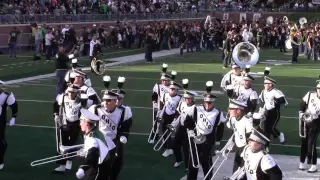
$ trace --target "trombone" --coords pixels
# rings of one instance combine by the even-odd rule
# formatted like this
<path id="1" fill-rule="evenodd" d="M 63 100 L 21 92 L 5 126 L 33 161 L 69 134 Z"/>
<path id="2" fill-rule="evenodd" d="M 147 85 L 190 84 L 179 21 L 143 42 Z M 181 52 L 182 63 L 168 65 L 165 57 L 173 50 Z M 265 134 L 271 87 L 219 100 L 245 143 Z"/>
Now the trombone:
<path id="1" fill-rule="evenodd" d="M 159 127 L 160 129 L 160 125 L 164 111 L 165 111 L 166 105 L 164 105 L 164 106 L 160 112 L 159 113 L 159 109 L 157 113 L 156 119 L 154 119 L 154 114 L 153 117 L 153 124 L 148 138 L 148 142 L 150 142 L 152 140 L 154 142 L 156 138 L 157 134 L 158 135 L 160 131 Z M 154 131 L 155 126 L 156 124 L 156 131 Z"/>
<path id="2" fill-rule="evenodd" d="M 196 136 L 194 130 L 191 130 L 187 129 L 188 140 L 189 142 L 189 147 L 190 153 L 192 164 L 194 168 L 200 168 L 201 165 L 200 164 L 199 155 L 197 147 L 197 144 L 201 144 L 205 142 L 207 137 L 201 134 Z M 194 144 L 194 147 L 192 147 L 192 144 Z M 196 152 L 193 152 L 193 148 L 194 150 Z"/>
<path id="3" fill-rule="evenodd" d="M 74 157 L 81 156 L 81 152 L 83 152 L 83 150 L 84 144 L 78 144 L 80 145 L 68 146 L 62 146 L 62 145 L 59 147 L 60 151 L 63 154 L 59 155 L 50 157 L 33 161 L 30 165 L 31 165 L 31 167 L 39 166 L 44 164 L 48 164 L 54 162 L 56 162 L 62 160 L 68 159 Z M 77 149 L 77 151 L 71 152 L 67 152 L 73 150 L 74 150 Z"/>
<path id="4" fill-rule="evenodd" d="M 172 122 L 172 123 L 167 125 L 167 129 L 159 139 L 155 145 L 153 149 L 155 150 L 153 151 L 158 151 L 163 147 L 166 142 L 176 130 L 179 125 L 180 121 L 180 115 L 179 117 Z M 161 144 L 159 143 L 162 142 Z"/>
<path id="5" fill-rule="evenodd" d="M 222 154 L 218 156 L 215 160 L 213 164 L 209 170 L 207 174 L 206 174 L 204 179 L 205 179 L 209 176 L 212 171 L 213 173 L 213 170 L 215 166 L 222 155 L 222 157 L 223 159 L 216 170 L 212 176 L 211 180 L 213 180 L 215 176 L 227 158 L 232 149 L 234 145 L 233 139 L 234 137 L 234 133 L 229 139 L 225 146 L 219 151 L 216 153 Z M 227 149 L 228 151 L 226 154 Z"/>

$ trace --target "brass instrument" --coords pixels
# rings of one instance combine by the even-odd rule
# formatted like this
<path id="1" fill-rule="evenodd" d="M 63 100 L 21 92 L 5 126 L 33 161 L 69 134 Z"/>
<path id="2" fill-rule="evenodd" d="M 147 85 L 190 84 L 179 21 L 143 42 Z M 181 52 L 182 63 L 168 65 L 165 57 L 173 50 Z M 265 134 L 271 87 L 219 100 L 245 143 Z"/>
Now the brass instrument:
<path id="1" fill-rule="evenodd" d="M 94 73 L 96 75 L 103 75 L 105 73 L 106 69 L 106 65 L 104 61 L 102 60 L 98 60 L 95 56 L 91 61 L 90 67 L 93 74 Z"/>
<path id="2" fill-rule="evenodd" d="M 302 116 L 300 120 L 299 118 L 299 136 L 302 138 L 306 138 L 306 133 L 307 135 L 306 129 L 306 125 L 312 122 L 313 120 L 318 118 L 319 116 L 317 114 L 313 114 L 309 111 L 306 111 Z"/>
<path id="3" fill-rule="evenodd" d="M 59 155 L 50 157 L 38 160 L 31 162 L 31 166 L 33 167 L 41 165 L 50 163 L 55 162 L 62 160 L 67 159 L 74 157 L 82 156 L 84 154 L 83 150 L 84 144 L 79 144 L 81 145 L 67 146 L 62 146 L 62 145 L 58 148 L 60 149 L 59 151 L 63 154 Z M 69 151 L 74 151 L 75 152 L 67 152 Z M 73 150 L 78 150 L 76 151 Z"/>
<path id="4" fill-rule="evenodd" d="M 232 53 L 232 57 L 235 62 L 240 68 L 244 68 L 248 65 L 252 66 L 256 64 L 258 62 L 259 58 L 259 52 L 257 48 L 251 43 L 247 42 L 241 42 L 235 46 Z"/>
<path id="5" fill-rule="evenodd" d="M 164 146 L 166 142 L 174 133 L 178 128 L 180 124 L 180 117 L 181 119 L 180 115 L 179 117 L 172 122 L 172 123 L 167 125 L 167 129 L 162 135 L 159 139 L 158 141 L 155 145 L 153 149 L 155 150 L 153 151 L 158 151 Z M 162 142 L 161 144 L 159 143 Z"/>
<path id="6" fill-rule="evenodd" d="M 194 131 L 195 130 L 191 130 L 187 129 L 188 140 L 189 144 L 190 156 L 192 163 L 193 167 L 196 168 L 200 168 L 201 165 L 200 164 L 199 156 L 197 146 L 197 144 L 201 144 L 205 142 L 206 140 L 206 136 L 201 134 L 197 135 L 196 134 Z M 195 154 L 194 155 L 193 148 L 195 152 Z"/>
<path id="7" fill-rule="evenodd" d="M 299 30 L 296 24 L 294 24 L 294 25 L 290 30 L 290 34 L 288 39 L 286 40 L 285 45 L 287 49 L 292 49 L 292 47 L 291 43 L 297 46 L 300 46 L 302 43 L 302 37 L 301 32 L 299 32 Z M 298 40 L 299 41 L 295 41 L 293 40 L 294 36 L 294 32 L 295 33 L 297 32 L 300 34 L 297 36 Z"/>
<path id="8" fill-rule="evenodd" d="M 245 171 L 244 165 L 243 167 L 240 168 L 239 166 L 238 170 L 233 173 L 231 177 L 224 177 L 225 180 L 239 180 L 243 178 L 246 172 Z"/>
<path id="9" fill-rule="evenodd" d="M 299 20 L 299 23 L 302 29 L 303 25 L 307 23 L 307 19 L 305 17 L 301 17 Z"/>
<path id="10" fill-rule="evenodd" d="M 212 176 L 211 180 L 213 180 L 219 170 L 225 161 L 226 161 L 229 154 L 233 148 L 235 144 L 234 144 L 233 140 L 234 136 L 234 133 L 229 139 L 225 146 L 219 151 L 216 152 L 216 154 L 222 154 L 218 156 L 215 160 L 213 164 L 209 170 L 207 174 L 206 174 L 204 179 L 208 179 L 207 178 L 209 175 L 213 170 L 220 157 L 224 158 L 223 159 L 219 165 L 216 169 Z"/>

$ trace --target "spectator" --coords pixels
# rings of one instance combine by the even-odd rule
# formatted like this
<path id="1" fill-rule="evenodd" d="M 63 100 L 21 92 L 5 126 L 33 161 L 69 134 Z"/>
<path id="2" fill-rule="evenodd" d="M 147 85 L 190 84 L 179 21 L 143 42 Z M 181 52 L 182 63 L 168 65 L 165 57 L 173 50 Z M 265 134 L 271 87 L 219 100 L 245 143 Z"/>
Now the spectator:
<path id="1" fill-rule="evenodd" d="M 9 48 L 10 57 L 12 57 L 16 58 L 17 45 L 18 39 L 19 36 L 21 31 L 18 30 L 17 27 L 13 27 L 12 31 L 9 34 L 8 44 Z"/>

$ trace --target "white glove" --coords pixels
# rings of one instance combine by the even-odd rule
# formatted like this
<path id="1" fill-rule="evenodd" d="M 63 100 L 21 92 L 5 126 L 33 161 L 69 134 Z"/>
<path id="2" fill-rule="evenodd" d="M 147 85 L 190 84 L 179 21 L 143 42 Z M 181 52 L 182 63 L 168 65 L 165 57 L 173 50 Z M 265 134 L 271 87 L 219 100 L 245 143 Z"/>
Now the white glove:
<path id="1" fill-rule="evenodd" d="M 76 171 L 76 175 L 78 179 L 82 179 L 83 178 L 85 174 L 84 175 L 84 170 L 80 168 L 79 168 L 77 172 Z"/>
<path id="2" fill-rule="evenodd" d="M 121 136 L 120 138 L 120 142 L 124 144 L 128 143 L 127 142 L 127 138 L 125 136 Z"/>
<path id="3" fill-rule="evenodd" d="M 261 108 L 260 106 L 259 111 L 259 113 L 264 115 L 265 113 L 265 108 Z"/>
<path id="4" fill-rule="evenodd" d="M 220 146 L 220 141 L 218 141 L 216 142 L 215 143 L 216 146 Z"/>
<path id="5" fill-rule="evenodd" d="M 231 151 L 233 148 L 235 144 L 233 141 L 231 141 L 227 148 L 227 150 Z"/>
<path id="6" fill-rule="evenodd" d="M 158 109 L 158 103 L 154 102 L 153 103 L 153 109 Z"/>
<path id="7" fill-rule="evenodd" d="M 55 115 L 54 117 L 54 121 L 57 122 L 61 121 L 60 120 L 59 115 Z"/>
<path id="8" fill-rule="evenodd" d="M 190 137 L 195 137 L 195 134 L 193 130 L 188 130 L 188 132 L 187 132 Z"/>
<path id="9" fill-rule="evenodd" d="M 250 112 L 246 114 L 248 115 L 246 116 L 252 117 L 253 113 L 252 115 L 252 112 Z"/>
<path id="10" fill-rule="evenodd" d="M 10 126 L 13 126 L 15 123 L 15 118 L 12 117 L 9 123 Z"/>
<path id="11" fill-rule="evenodd" d="M 85 157 L 86 153 L 85 155 L 85 152 L 83 148 L 81 149 L 77 152 L 77 155 L 81 157 Z"/>
<path id="12" fill-rule="evenodd" d="M 226 88 L 226 90 L 233 90 L 233 85 L 227 85 Z"/>
<path id="13" fill-rule="evenodd" d="M 305 114 L 301 111 L 299 111 L 299 120 L 303 118 L 301 117 Z"/>

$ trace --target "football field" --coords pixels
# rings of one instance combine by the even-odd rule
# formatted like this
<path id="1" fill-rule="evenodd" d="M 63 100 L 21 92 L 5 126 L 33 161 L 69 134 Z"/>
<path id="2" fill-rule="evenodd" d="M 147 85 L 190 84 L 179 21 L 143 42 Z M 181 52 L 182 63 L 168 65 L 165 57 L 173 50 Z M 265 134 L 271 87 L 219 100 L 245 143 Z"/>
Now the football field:
<path id="1" fill-rule="evenodd" d="M 218 97 L 215 106 L 226 112 L 228 104 L 228 98 L 220 90 L 220 82 L 224 74 L 228 72 L 228 69 L 222 69 L 221 58 L 221 51 L 216 51 L 170 56 L 158 58 L 154 64 L 137 63 L 132 65 L 107 68 L 106 75 L 111 76 L 111 88 L 116 88 L 118 76 L 123 76 L 127 79 L 123 88 L 126 92 L 125 103 L 132 108 L 133 116 L 133 124 L 128 142 L 125 146 L 125 160 L 123 169 L 120 176 L 120 180 L 177 180 L 186 174 L 183 167 L 177 169 L 173 168 L 174 160 L 173 155 L 166 159 L 161 156 L 162 151 L 155 152 L 152 145 L 147 144 L 148 136 L 152 122 L 151 94 L 154 84 L 159 81 L 162 63 L 167 63 L 169 73 L 173 70 L 178 72 L 176 80 L 180 83 L 183 78 L 189 79 L 189 89 L 197 91 L 201 95 L 205 90 L 205 83 L 210 80 L 214 82 L 213 91 Z M 8 85 L 5 89 L 14 92 L 19 104 L 19 114 L 16 121 L 17 125 L 12 127 L 7 126 L 7 139 L 9 145 L 5 159 L 5 169 L 0 174 L 0 180 L 20 180 L 24 179 L 37 180 L 65 180 L 75 179 L 75 172 L 82 159 L 75 161 L 72 171 L 64 174 L 52 174 L 51 171 L 57 166 L 53 163 L 36 167 L 30 167 L 31 161 L 56 155 L 54 122 L 52 116 L 52 106 L 55 99 L 55 78 L 47 78 Z M 287 179 L 319 179 L 320 174 L 313 174 L 301 173 L 296 170 L 299 162 L 298 157 L 291 157 L 299 155 L 300 149 L 300 143 L 298 121 L 297 117 L 301 98 L 310 90 L 315 90 L 316 82 L 319 75 L 319 62 L 309 61 L 300 56 L 301 64 L 271 65 L 259 64 L 251 68 L 251 72 L 263 72 L 266 66 L 271 66 L 271 75 L 277 82 L 276 87 L 285 94 L 289 104 L 281 110 L 281 118 L 277 128 L 285 134 L 286 142 L 283 146 L 278 139 L 272 139 L 270 150 L 272 154 L 285 155 L 293 155 L 287 158 L 279 155 L 279 164 L 283 166 Z M 281 53 L 277 49 L 261 50 L 259 62 L 270 62 L 274 60 L 290 60 L 292 56 Z M 98 76 L 88 73 L 94 88 L 101 97 L 103 87 L 102 76 Z M 253 84 L 254 88 L 259 94 L 263 88 L 263 77 L 257 77 Z M 231 166 L 226 163 L 221 170 L 226 176 L 230 172 Z M 224 140 L 228 140 L 231 131 L 225 128 Z M 196 101 L 197 104 L 203 104 L 200 96 Z M 218 180 L 222 178 L 220 173 Z M 216 148 L 221 150 L 222 146 Z"/>

